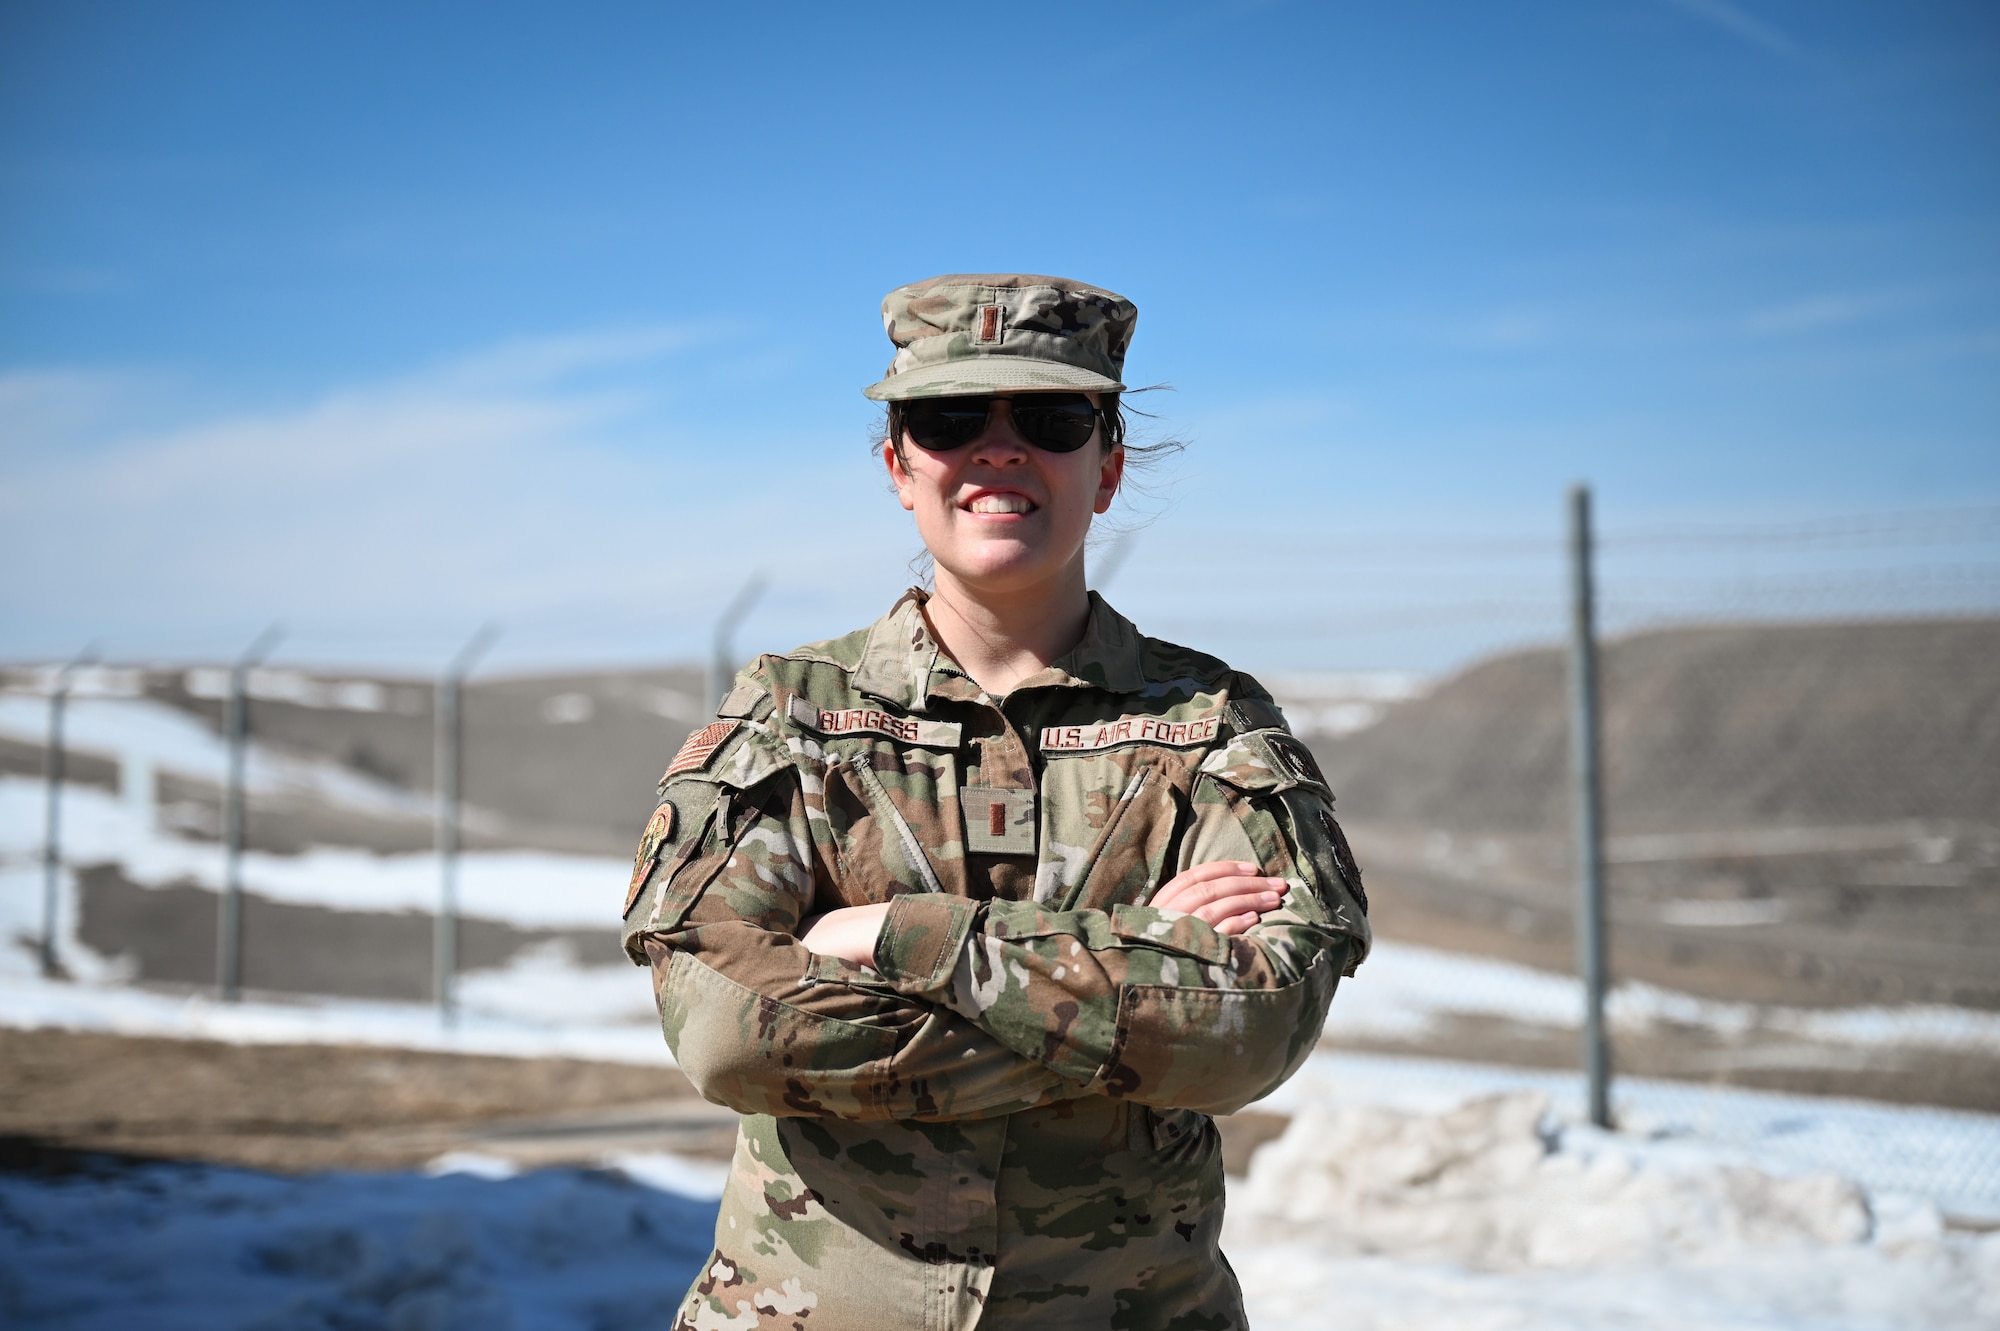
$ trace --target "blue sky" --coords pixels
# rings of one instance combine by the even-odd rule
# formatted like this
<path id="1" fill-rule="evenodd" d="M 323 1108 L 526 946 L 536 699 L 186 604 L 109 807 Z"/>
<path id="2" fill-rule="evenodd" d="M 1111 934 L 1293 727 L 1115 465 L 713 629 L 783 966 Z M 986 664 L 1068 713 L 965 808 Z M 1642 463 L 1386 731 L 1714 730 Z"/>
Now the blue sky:
<path id="1" fill-rule="evenodd" d="M 1437 666 L 1546 624 L 1561 489 L 1590 479 L 1608 532 L 1758 526 L 2000 503 L 2000 17 L 1993 4 L 1746 0 L 1553 0 L 1525 3 L 802 6 L 0 3 L 0 657 L 61 653 L 90 638 L 124 657 L 218 655 L 282 618 L 294 657 L 430 667 L 478 622 L 504 622 L 500 664 L 669 659 L 699 652 L 707 619 L 754 567 L 774 583 L 741 635 L 745 648 L 784 646 L 871 619 L 904 582 L 915 541 L 866 458 L 864 385 L 888 358 L 875 307 L 888 287 L 941 271 L 1021 270 L 1075 275 L 1133 296 L 1142 313 L 1127 380 L 1175 384 L 1151 405 L 1191 447 L 1164 475 L 1115 590 L 1142 625 L 1256 666 Z M 1993 599 L 1990 523 L 1978 541 L 1909 557 Z M 1812 544 L 1772 577 L 1878 574 Z M 1714 571 L 1715 550 L 1685 541 L 1662 580 Z"/>

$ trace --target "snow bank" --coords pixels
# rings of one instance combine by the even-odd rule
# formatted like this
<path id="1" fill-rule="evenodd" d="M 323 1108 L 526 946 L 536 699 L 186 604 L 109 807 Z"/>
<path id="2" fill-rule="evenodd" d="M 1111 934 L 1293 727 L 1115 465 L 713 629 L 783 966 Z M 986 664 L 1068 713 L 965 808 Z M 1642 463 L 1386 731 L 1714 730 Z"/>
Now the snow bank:
<path id="1" fill-rule="evenodd" d="M 1488 1269 L 1646 1264 L 1729 1251 L 1745 1245 L 1856 1243 L 1870 1234 L 1870 1211 L 1858 1187 L 1827 1174 L 1783 1179 L 1750 1167 L 1698 1160 L 1676 1167 L 1605 1134 L 1570 1130 L 1567 1149 L 1558 1149 L 1546 1096 L 1516 1093 L 1478 1099 L 1440 1115 L 1423 1115 L 1376 1107 L 1314 1108 L 1298 1116 L 1282 1137 L 1259 1152 L 1233 1206 L 1269 1237 L 1309 1227 L 1330 1250 L 1348 1254 L 1381 1253 Z"/>
<path id="2" fill-rule="evenodd" d="M 1246 1182 L 1232 1189 L 1226 1242 L 1256 1324 L 1360 1331 L 1529 1328 L 1777 1328 L 1835 1326 L 1856 1331 L 1924 1326 L 1940 1331 L 1991 1327 L 2000 1316 L 2000 1235 L 1952 1235 L 1929 1204 L 1887 1197 L 1873 1205 L 1853 1183 L 1828 1175 L 1783 1176 L 1686 1143 L 1652 1143 L 1555 1123 L 1543 1095 L 1492 1096 L 1433 1113 L 1370 1106 L 1306 1107 L 1281 1137 L 1258 1152 Z"/>
<path id="3" fill-rule="evenodd" d="M 97 1331 L 212 1331 L 216 1328 L 590 1328 L 594 1331 L 664 1327 L 710 1247 L 716 1202 L 650 1185 L 672 1171 L 551 1169 L 499 1180 L 467 1172 L 371 1175 L 333 1173 L 293 1178 L 205 1166 L 161 1165 L 55 1178 L 0 1175 L 0 1213 L 6 1216 L 7 1243 L 0 1245 L 0 1303 L 10 1327 Z"/>
<path id="4" fill-rule="evenodd" d="M 1627 1140 L 1644 1138 L 1660 1153 L 1672 1146 L 1705 1152 L 1709 1158 L 1758 1163 L 1787 1172 L 1832 1172 L 1856 1181 L 1871 1192 L 1925 1196 L 1955 1215 L 2000 1224 L 2000 1115 L 1636 1077 L 1618 1077 L 1613 1084 L 1613 1113 Z M 1374 1107 L 1416 1114 L 1442 1114 L 1474 1098 L 1501 1092 L 1534 1092 L 1548 1097 L 1557 1116 L 1572 1123 L 1584 1121 L 1583 1078 L 1572 1072 L 1321 1050 L 1286 1084 L 1255 1108 L 1296 1116 L 1320 1108 Z"/>

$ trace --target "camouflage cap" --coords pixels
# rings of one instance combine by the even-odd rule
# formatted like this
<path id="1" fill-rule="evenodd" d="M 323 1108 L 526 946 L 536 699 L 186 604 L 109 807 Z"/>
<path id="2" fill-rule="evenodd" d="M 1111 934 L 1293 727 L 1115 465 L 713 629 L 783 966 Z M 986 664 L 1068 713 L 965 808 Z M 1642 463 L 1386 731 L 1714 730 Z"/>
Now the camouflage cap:
<path id="1" fill-rule="evenodd" d="M 1012 390 L 1123 391 L 1119 376 L 1136 321 L 1136 305 L 1120 295 L 1064 278 L 1015 274 L 952 274 L 895 288 L 882 302 L 885 330 L 898 350 L 883 380 L 863 390 L 870 400 L 888 401 Z"/>

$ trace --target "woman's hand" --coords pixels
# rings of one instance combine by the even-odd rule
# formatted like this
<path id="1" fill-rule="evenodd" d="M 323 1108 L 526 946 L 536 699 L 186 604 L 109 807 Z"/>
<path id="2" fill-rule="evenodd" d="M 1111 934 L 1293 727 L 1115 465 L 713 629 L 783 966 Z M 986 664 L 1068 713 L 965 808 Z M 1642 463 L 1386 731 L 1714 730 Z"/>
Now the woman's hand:
<path id="1" fill-rule="evenodd" d="M 1192 867 L 1169 881 L 1145 904 L 1195 915 L 1225 935 L 1241 934 L 1257 923 L 1263 914 L 1277 908 L 1288 885 L 1285 879 L 1257 876 L 1258 865 L 1244 862 L 1211 862 Z"/>
<path id="2" fill-rule="evenodd" d="M 815 954 L 835 957 L 872 969 L 875 946 L 891 903 L 878 903 L 866 905 L 836 908 L 803 920 L 797 932 L 798 941 Z"/>

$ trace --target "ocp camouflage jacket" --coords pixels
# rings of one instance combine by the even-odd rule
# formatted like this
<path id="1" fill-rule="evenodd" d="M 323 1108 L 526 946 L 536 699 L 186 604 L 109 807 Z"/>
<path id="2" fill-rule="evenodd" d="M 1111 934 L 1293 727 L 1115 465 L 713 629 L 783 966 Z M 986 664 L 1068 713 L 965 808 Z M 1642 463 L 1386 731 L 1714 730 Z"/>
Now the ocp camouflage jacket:
<path id="1" fill-rule="evenodd" d="M 1145 637 L 1093 593 L 1087 633 L 1075 651 L 996 701 L 941 653 L 913 591 L 868 630 L 757 661 L 667 770 L 628 893 L 624 938 L 633 961 L 652 966 L 666 1040 L 701 1094 L 744 1115 L 711 1257 L 682 1306 L 676 1328 L 1225 1328 L 1243 1324 L 1238 1289 L 1218 1247 L 1224 1182 L 1213 1114 L 1232 1112 L 1283 1083 L 1315 1045 L 1336 982 L 1367 954 L 1366 899 L 1316 764 L 1260 686 L 1212 657 Z M 1291 884 L 1279 908 L 1236 938 L 1146 901 L 1178 871 L 1218 859 L 1252 861 Z M 803 917 L 829 908 L 893 900 L 871 969 L 810 953 L 793 935 Z"/>

